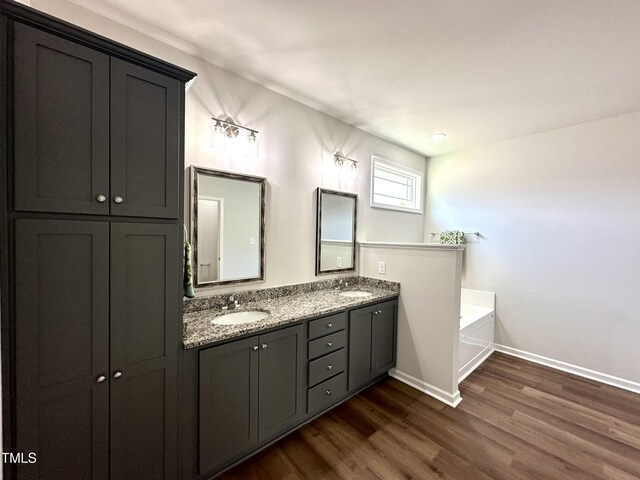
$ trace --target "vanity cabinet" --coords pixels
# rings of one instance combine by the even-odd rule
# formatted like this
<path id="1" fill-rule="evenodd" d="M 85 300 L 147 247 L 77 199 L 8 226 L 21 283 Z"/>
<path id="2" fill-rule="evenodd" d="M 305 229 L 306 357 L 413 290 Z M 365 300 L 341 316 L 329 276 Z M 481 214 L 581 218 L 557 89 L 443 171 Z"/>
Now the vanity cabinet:
<path id="1" fill-rule="evenodd" d="M 395 366 L 396 354 L 397 302 L 384 302 L 351 311 L 349 315 L 349 373 L 348 390 L 353 391 L 359 389 L 390 369 Z"/>
<path id="2" fill-rule="evenodd" d="M 167 218 L 179 218 L 180 146 L 181 141 L 180 96 L 181 81 L 19 22 L 14 22 L 14 116 L 15 208 L 19 211 L 28 211 Z"/>
<path id="3" fill-rule="evenodd" d="M 199 471 L 201 475 L 214 472 L 251 451 L 260 443 L 266 442 L 296 425 L 304 418 L 304 332 L 302 324 L 235 341 L 220 346 L 204 349 L 199 352 Z"/>
<path id="4" fill-rule="evenodd" d="M 214 346 L 203 346 L 185 350 L 184 376 L 183 479 L 211 479 L 223 470 L 245 459 L 266 445 L 278 439 L 384 377 L 395 364 L 397 299 L 389 300 L 308 320 L 298 325 L 277 327 L 262 334 L 249 335 Z"/>

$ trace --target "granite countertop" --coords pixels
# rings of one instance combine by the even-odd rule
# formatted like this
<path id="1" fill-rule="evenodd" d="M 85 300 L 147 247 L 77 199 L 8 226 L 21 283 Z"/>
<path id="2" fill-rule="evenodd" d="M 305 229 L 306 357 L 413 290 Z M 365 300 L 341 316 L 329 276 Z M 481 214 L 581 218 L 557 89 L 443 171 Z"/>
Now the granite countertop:
<path id="1" fill-rule="evenodd" d="M 398 288 L 394 286 L 388 287 L 381 282 L 377 285 L 369 285 L 357 284 L 344 290 L 361 290 L 372 292 L 371 296 L 355 298 L 341 296 L 334 288 L 320 290 L 283 296 L 277 298 L 263 299 L 242 304 L 237 309 L 229 311 L 223 311 L 219 308 L 206 309 L 183 314 L 184 336 L 183 342 L 184 348 L 188 349 L 260 331 L 314 317 L 337 312 L 370 303 L 394 298 L 398 296 Z M 238 325 L 217 325 L 211 324 L 211 320 L 215 317 L 229 313 L 255 310 L 269 313 L 268 317 L 260 321 Z"/>

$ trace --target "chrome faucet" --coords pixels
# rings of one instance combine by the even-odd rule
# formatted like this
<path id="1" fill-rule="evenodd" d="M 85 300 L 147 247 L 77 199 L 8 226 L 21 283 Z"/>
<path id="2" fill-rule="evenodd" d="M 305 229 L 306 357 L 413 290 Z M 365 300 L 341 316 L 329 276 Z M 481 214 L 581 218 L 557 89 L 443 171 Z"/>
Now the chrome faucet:
<path id="1" fill-rule="evenodd" d="M 339 280 L 338 286 L 334 289 L 338 291 L 339 291 L 343 290 L 348 287 L 348 283 L 346 282 L 341 278 Z"/>
<path id="2" fill-rule="evenodd" d="M 234 297 L 232 294 L 229 298 L 229 302 L 221 308 L 223 309 L 221 310 L 233 310 L 239 307 L 240 306 L 238 302 Z"/>

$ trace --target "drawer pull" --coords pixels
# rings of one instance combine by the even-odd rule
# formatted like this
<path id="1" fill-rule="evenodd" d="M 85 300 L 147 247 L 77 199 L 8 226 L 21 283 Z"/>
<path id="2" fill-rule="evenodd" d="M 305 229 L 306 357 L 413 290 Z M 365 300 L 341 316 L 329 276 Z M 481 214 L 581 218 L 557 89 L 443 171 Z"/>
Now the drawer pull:
<path id="1" fill-rule="evenodd" d="M 97 383 L 103 383 L 106 379 L 107 378 L 103 375 L 99 375 L 96 380 Z"/>
<path id="2" fill-rule="evenodd" d="M 327 347 L 330 347 L 328 348 L 332 347 L 333 343 L 331 342 L 327 342 Z"/>
<path id="3" fill-rule="evenodd" d="M 259 349 L 258 345 L 255 345 L 252 347 L 253 351 L 257 351 Z"/>
<path id="4" fill-rule="evenodd" d="M 120 378 L 123 375 L 121 371 L 117 371 L 113 374 L 113 378 L 116 379 Z"/>
<path id="5" fill-rule="evenodd" d="M 261 345 L 262 349 L 267 349 L 268 345 L 265 343 L 264 343 Z"/>
<path id="6" fill-rule="evenodd" d="M 122 204 L 124 200 L 123 197 L 119 196 L 115 196 L 113 200 L 115 204 Z"/>
<path id="7" fill-rule="evenodd" d="M 106 200 L 107 199 L 105 195 L 99 194 L 96 197 L 97 202 L 102 203 L 104 203 Z"/>
<path id="8" fill-rule="evenodd" d="M 332 323 L 327 323 L 327 328 L 332 328 L 333 324 L 332 326 Z"/>
<path id="9" fill-rule="evenodd" d="M 330 364 L 327 365 L 327 370 L 332 370 L 332 365 Z"/>
<path id="10" fill-rule="evenodd" d="M 332 394 L 330 393 L 332 393 L 330 389 L 327 389 L 326 391 L 326 395 L 328 395 L 328 396 Z"/>

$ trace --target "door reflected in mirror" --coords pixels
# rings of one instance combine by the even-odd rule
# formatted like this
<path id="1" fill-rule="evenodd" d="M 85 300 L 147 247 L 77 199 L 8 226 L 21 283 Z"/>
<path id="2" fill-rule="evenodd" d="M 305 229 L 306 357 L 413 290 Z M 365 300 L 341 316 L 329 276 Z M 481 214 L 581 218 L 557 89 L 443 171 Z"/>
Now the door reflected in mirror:
<path id="1" fill-rule="evenodd" d="M 316 274 L 355 271 L 356 214 L 357 210 L 357 195 L 353 194 L 318 188 L 317 193 L 317 228 L 316 251 Z"/>
<path id="2" fill-rule="evenodd" d="M 191 167 L 192 185 L 192 209 L 191 222 L 193 245 L 193 261 L 194 285 L 198 287 L 237 283 L 264 279 L 264 204 L 266 180 L 263 178 L 218 171 L 197 167 Z"/>

